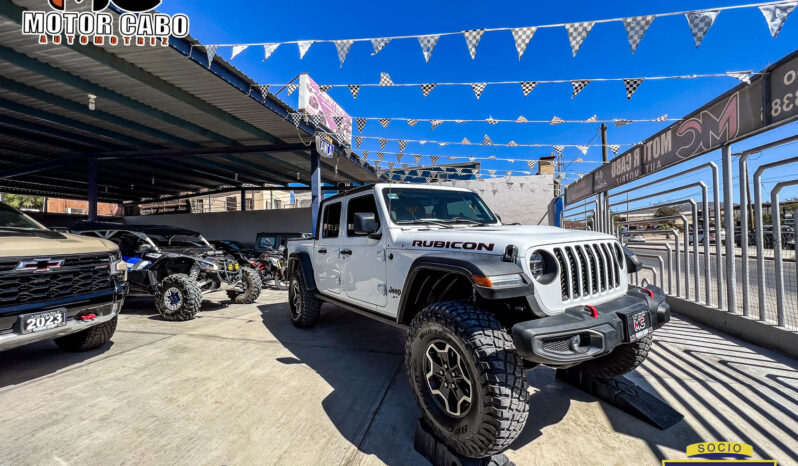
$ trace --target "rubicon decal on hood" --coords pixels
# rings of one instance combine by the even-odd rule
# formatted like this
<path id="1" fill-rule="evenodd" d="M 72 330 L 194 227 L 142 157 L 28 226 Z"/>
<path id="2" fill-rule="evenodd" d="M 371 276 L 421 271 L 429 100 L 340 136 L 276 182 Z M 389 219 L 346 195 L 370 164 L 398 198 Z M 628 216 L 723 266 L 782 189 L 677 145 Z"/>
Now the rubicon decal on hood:
<path id="1" fill-rule="evenodd" d="M 472 250 L 483 251 L 481 250 L 489 251 L 493 251 L 495 244 L 491 243 L 464 242 L 462 241 L 432 241 L 412 240 L 412 246 L 415 247 L 431 248 L 452 249 Z"/>
<path id="2" fill-rule="evenodd" d="M 91 3 L 91 11 L 68 11 L 65 0 L 49 0 L 50 11 L 41 11 L 31 10 L 23 11 L 22 26 L 22 34 L 39 36 L 39 44 L 60 44 L 64 42 L 70 45 L 76 44 L 85 45 L 93 44 L 98 46 L 107 45 L 168 46 L 170 36 L 182 38 L 189 34 L 189 18 L 184 14 L 168 15 L 150 11 L 161 4 L 161 0 L 73 0 L 77 4 Z M 111 5 L 119 10 L 123 10 L 115 22 L 116 16 L 105 10 Z"/>

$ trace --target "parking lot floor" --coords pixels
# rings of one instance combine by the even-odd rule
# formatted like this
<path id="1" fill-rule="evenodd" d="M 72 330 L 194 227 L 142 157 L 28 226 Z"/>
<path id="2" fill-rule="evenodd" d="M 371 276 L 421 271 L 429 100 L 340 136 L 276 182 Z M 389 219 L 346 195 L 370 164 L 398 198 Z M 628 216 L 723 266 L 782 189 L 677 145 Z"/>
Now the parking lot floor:
<path id="1" fill-rule="evenodd" d="M 49 341 L 0 353 L 0 464 L 124 464 L 234 465 L 241 464 L 425 464 L 425 460 L 412 449 L 414 428 L 419 412 L 413 401 L 402 360 L 404 332 L 325 304 L 319 324 L 309 331 L 295 328 L 289 320 L 285 291 L 266 290 L 254 305 L 227 305 L 223 295 L 209 295 L 197 319 L 189 322 L 165 322 L 156 315 L 150 299 L 131 299 L 123 312 L 112 344 L 88 353 L 63 353 Z M 685 415 L 684 420 L 663 432 L 555 378 L 553 369 L 538 368 L 528 373 L 531 394 L 529 422 L 506 454 L 518 464 L 659 464 L 660 459 L 684 458 L 685 446 L 699 441 L 726 440 L 752 444 L 757 457 L 778 459 L 780 464 L 798 464 L 798 362 L 705 328 L 678 317 L 656 335 L 653 354 L 631 377 Z"/>

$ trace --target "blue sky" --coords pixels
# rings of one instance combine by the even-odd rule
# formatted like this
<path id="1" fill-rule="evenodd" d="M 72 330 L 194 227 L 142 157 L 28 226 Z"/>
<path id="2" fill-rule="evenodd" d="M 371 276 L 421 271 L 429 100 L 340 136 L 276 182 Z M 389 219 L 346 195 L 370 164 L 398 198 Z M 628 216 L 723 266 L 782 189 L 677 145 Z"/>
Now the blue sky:
<path id="1" fill-rule="evenodd" d="M 395 82 L 473 82 L 515 80 L 579 79 L 713 73 L 737 70 L 758 71 L 793 51 L 798 43 L 798 12 L 789 17 L 777 39 L 770 37 L 763 15 L 757 8 L 722 11 L 698 50 L 683 15 L 655 19 L 633 56 L 622 22 L 596 24 L 573 59 L 564 28 L 539 29 L 519 62 L 510 31 L 485 32 L 475 57 L 472 61 L 462 35 L 441 37 L 427 65 L 416 39 L 395 40 L 374 57 L 370 42 L 355 42 L 342 68 L 333 43 L 316 43 L 301 61 L 295 44 L 284 44 L 264 63 L 261 47 L 244 51 L 232 63 L 259 83 L 284 83 L 304 71 L 321 84 L 377 83 L 381 72 L 388 72 Z M 516 27 L 622 17 L 743 4 L 725 0 L 517 2 L 452 1 L 350 2 L 336 4 L 312 0 L 290 4 L 244 0 L 234 2 L 165 0 L 159 10 L 169 13 L 184 12 L 191 17 L 191 34 L 205 44 L 291 41 L 295 40 L 359 38 L 436 33 L 495 27 Z M 523 114 L 528 119 L 549 120 L 554 114 L 564 119 L 586 119 L 595 114 L 601 119 L 680 117 L 738 84 L 734 78 L 718 78 L 644 82 L 631 100 L 627 101 L 622 82 L 593 82 L 571 101 L 571 84 L 541 84 L 525 99 L 518 85 L 489 85 L 478 101 L 469 87 L 438 87 L 425 99 L 419 88 L 363 88 L 355 101 L 346 88 L 335 88 L 329 92 L 352 116 L 472 119 L 514 119 Z M 393 121 L 386 130 L 372 120 L 361 135 L 393 138 L 459 141 L 464 137 L 479 142 L 487 133 L 494 142 L 577 144 L 598 143 L 598 124 L 526 124 L 446 123 L 432 131 L 426 122 L 411 128 L 405 122 Z M 511 157 L 522 160 L 548 155 L 549 149 L 420 145 L 409 144 L 406 153 Z M 637 123 L 620 128 L 610 127 L 608 144 L 624 144 L 638 142 L 664 127 L 667 123 Z M 736 151 L 797 132 L 798 125 L 793 124 L 734 146 Z M 798 153 L 798 144 L 764 154 L 751 162 L 753 166 Z M 483 162 L 483 168 L 527 170 L 525 162 Z M 717 152 L 681 165 L 679 170 L 720 157 Z M 797 173 L 793 170 L 764 177 L 771 184 Z M 569 172 L 589 172 L 597 164 L 570 165 Z M 583 160 L 601 161 L 600 147 L 593 147 Z M 565 161 L 582 156 L 575 147 L 565 150 Z M 363 149 L 380 150 L 376 140 L 364 142 Z M 290 97 L 279 95 L 294 107 L 297 95 Z M 229 60 L 230 48 L 223 48 L 218 53 Z M 387 151 L 398 151 L 390 142 Z"/>

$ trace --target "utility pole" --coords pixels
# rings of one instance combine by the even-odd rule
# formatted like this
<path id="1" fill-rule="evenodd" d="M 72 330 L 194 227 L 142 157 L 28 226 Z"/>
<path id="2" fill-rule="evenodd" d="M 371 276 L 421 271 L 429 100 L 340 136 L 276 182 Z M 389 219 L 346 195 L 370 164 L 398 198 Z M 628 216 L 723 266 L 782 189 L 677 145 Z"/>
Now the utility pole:
<path id="1" fill-rule="evenodd" d="M 599 196 L 600 210 L 603 210 L 605 214 L 603 215 L 604 221 L 605 232 L 612 233 L 613 228 L 611 215 L 609 205 L 609 198 L 606 192 Z M 602 166 L 608 162 L 607 143 L 607 125 L 602 122 L 600 129 L 601 133 L 602 155 Z"/>

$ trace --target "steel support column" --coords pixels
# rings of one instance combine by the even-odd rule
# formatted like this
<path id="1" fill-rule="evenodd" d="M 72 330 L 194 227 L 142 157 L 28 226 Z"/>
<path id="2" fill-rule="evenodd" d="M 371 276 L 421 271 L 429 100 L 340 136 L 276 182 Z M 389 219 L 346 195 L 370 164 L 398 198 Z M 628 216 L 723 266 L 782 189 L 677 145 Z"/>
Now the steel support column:
<path id="1" fill-rule="evenodd" d="M 245 211 L 247 210 L 247 206 L 246 199 L 247 191 L 241 188 L 240 193 L 240 209 L 241 211 Z"/>
<path id="2" fill-rule="evenodd" d="M 317 232 L 317 219 L 318 219 L 320 203 L 322 198 L 321 181 L 321 164 L 320 155 L 314 145 L 310 151 L 311 174 L 312 214 L 313 230 L 314 236 Z"/>
<path id="3" fill-rule="evenodd" d="M 87 159 L 88 179 L 88 221 L 97 221 L 97 216 L 98 190 L 97 160 L 92 158 Z"/>
<path id="4" fill-rule="evenodd" d="M 724 205 L 724 220 L 726 255 L 726 271 L 727 311 L 731 313 L 737 313 L 736 300 L 735 234 L 734 225 L 734 201 L 733 186 L 732 165 L 731 146 L 727 144 L 722 147 L 722 177 Z M 716 242 L 722 240 L 723 236 L 719 228 L 716 237 Z"/>

